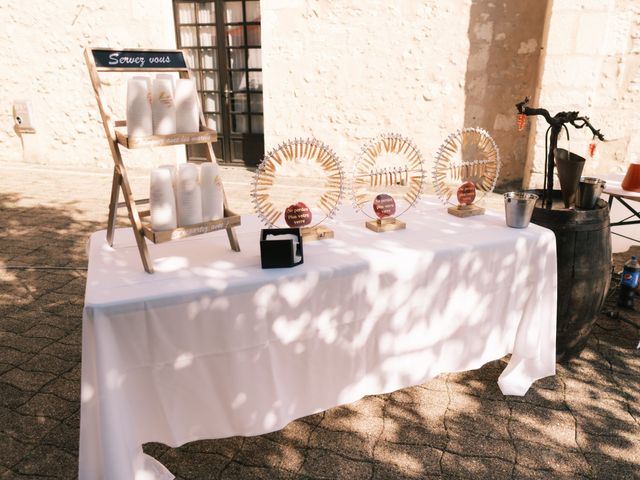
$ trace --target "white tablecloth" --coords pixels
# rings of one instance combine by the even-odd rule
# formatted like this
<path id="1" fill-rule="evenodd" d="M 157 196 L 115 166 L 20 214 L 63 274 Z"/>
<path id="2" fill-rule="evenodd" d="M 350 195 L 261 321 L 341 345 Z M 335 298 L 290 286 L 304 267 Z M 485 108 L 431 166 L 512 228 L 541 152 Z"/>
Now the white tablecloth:
<path id="1" fill-rule="evenodd" d="M 535 380 L 555 373 L 556 269 L 554 233 L 532 224 L 526 229 L 506 228 L 503 215 L 492 214 L 462 219 L 447 214 L 443 206 L 427 202 L 404 216 L 407 230 L 375 234 L 364 227 L 364 219 L 333 224 L 335 239 L 304 244 L 304 265 L 289 269 L 260 270 L 259 226 L 253 217 L 244 217 L 238 235 L 243 252 L 231 252 L 224 231 L 149 247 L 157 273 L 145 274 L 130 229 L 116 230 L 114 249 L 107 245 L 104 230 L 91 236 L 83 325 L 80 454 L 80 479 L 144 480 L 173 477 L 160 463 L 142 453 L 141 444 L 155 440 L 174 447 L 198 439 L 260 434 L 282 428 L 291 420 L 372 394 L 387 392 L 427 381 L 440 373 L 473 369 L 509 353 L 513 354 L 498 383 L 504 394 L 523 395 Z"/>

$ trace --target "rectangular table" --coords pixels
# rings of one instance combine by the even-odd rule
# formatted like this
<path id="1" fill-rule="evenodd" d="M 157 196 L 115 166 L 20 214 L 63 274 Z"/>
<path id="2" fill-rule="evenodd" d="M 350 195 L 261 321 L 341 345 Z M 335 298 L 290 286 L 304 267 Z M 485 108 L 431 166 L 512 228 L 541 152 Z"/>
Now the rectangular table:
<path id="1" fill-rule="evenodd" d="M 259 252 L 259 226 L 253 217 L 244 217 L 238 235 L 243 252 L 231 252 L 223 231 L 150 247 L 156 274 L 144 273 L 130 229 L 116 231 L 114 249 L 107 245 L 104 230 L 91 236 L 83 325 L 79 479 L 149 479 L 173 477 L 158 461 L 142 453 L 142 443 L 156 441 L 175 446 L 199 439 L 261 434 L 279 429 L 294 419 L 358 399 L 425 382 L 443 372 L 468 370 L 513 353 L 498 382 L 504 394 L 523 395 L 535 380 L 555 373 L 556 294 L 556 257 L 554 233 L 532 224 L 526 229 L 508 229 L 501 214 L 493 214 L 461 219 L 447 214 L 444 206 L 426 201 L 403 217 L 408 229 L 378 234 L 364 228 L 364 219 L 339 218 L 333 226 L 336 238 L 305 244 L 304 265 L 289 269 L 261 270 Z"/>
<path id="2" fill-rule="evenodd" d="M 607 182 L 603 193 L 608 195 L 608 199 L 610 219 L 610 225 L 612 237 L 612 249 L 614 253 L 619 252 L 626 251 L 630 245 L 639 243 L 640 231 L 640 211 L 637 202 L 640 202 L 640 192 L 636 192 L 623 190 L 621 185 L 624 175 L 616 174 L 608 174 L 601 178 Z M 618 227 L 624 227 L 624 234 L 622 233 L 623 229 Z"/>

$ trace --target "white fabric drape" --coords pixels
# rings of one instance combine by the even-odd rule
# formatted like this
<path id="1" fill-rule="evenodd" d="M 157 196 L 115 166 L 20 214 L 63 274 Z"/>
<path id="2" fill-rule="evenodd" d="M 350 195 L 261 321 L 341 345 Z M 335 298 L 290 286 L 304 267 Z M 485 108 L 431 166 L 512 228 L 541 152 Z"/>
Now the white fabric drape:
<path id="1" fill-rule="evenodd" d="M 535 380 L 555 373 L 556 281 L 555 239 L 552 232 L 532 224 L 526 229 L 508 229 L 503 216 L 494 213 L 460 220 L 447 214 L 442 206 L 427 202 L 403 217 L 408 229 L 379 235 L 364 228 L 364 219 L 346 220 L 343 215 L 333 226 L 336 238 L 305 244 L 305 263 L 295 268 L 260 270 L 259 227 L 253 217 L 244 217 L 238 235 L 243 252 L 231 252 L 224 231 L 151 246 L 156 274 L 144 273 L 130 229 L 116 231 L 114 248 L 109 247 L 102 231 L 91 237 L 83 325 L 80 479 L 164 479 L 173 477 L 159 462 L 143 454 L 141 444 L 155 440 L 174 447 L 198 439 L 260 434 L 282 428 L 291 420 L 372 394 L 383 393 L 424 382 L 441 373 L 473 369 L 512 352 L 512 356 L 498 383 L 504 394 L 523 395 Z"/>

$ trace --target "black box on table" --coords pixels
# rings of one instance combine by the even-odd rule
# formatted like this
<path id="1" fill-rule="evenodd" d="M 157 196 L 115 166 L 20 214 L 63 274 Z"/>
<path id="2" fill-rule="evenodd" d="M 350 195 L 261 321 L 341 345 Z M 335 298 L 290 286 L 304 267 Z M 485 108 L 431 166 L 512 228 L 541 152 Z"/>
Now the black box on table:
<path id="1" fill-rule="evenodd" d="M 276 229 L 261 229 L 260 246 L 261 262 L 262 268 L 284 268 L 296 266 L 303 263 L 303 248 L 301 232 L 299 228 L 280 228 Z M 286 238 L 279 239 L 276 237 L 287 236 Z"/>

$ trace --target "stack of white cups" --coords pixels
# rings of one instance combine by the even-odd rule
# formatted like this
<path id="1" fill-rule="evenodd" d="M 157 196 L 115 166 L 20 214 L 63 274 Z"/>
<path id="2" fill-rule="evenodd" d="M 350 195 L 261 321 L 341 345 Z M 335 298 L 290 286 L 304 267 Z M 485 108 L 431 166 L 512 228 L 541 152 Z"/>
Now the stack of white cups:
<path id="1" fill-rule="evenodd" d="M 155 78 L 152 83 L 152 107 L 153 133 L 156 135 L 170 135 L 176 133 L 176 109 L 173 90 L 173 83 L 171 79 L 165 78 Z"/>
<path id="2" fill-rule="evenodd" d="M 177 165 L 164 165 L 151 171 L 150 184 L 150 207 L 152 228 L 159 231 L 188 226 L 213 220 L 218 220 L 224 218 L 224 193 L 217 163 L 206 163 L 199 167 L 191 163 Z"/>
<path id="3" fill-rule="evenodd" d="M 152 107 L 149 89 L 149 80 L 144 77 L 135 77 L 128 80 L 127 87 L 127 100 L 126 109 L 127 133 L 129 137 L 144 137 L 153 135 L 152 114 Z"/>
<path id="4" fill-rule="evenodd" d="M 202 164 L 200 177 L 202 193 L 202 213 L 204 221 L 215 220 L 223 218 L 224 214 L 223 209 L 223 191 L 222 182 L 220 177 L 218 163 L 208 163 Z"/>
<path id="5" fill-rule="evenodd" d="M 170 170 L 163 168 L 160 168 L 151 170 L 150 185 L 150 208 L 152 229 L 156 231 L 169 230 L 177 227 L 176 203 Z"/>
<path id="6" fill-rule="evenodd" d="M 196 165 L 189 163 L 180 164 L 178 168 L 176 197 L 177 201 L 178 226 L 184 226 L 191 225 L 203 222 L 202 211 L 202 199 L 198 168 Z"/>
<path id="7" fill-rule="evenodd" d="M 157 135 L 169 135 L 177 133 L 193 133 L 199 131 L 200 117 L 197 89 L 194 79 L 175 79 L 172 74 L 159 74 L 153 80 L 145 76 L 137 76 L 130 79 L 127 85 L 127 132 L 129 136 L 138 137 Z"/>
<path id="8" fill-rule="evenodd" d="M 175 85 L 176 122 L 176 133 L 190 133 L 199 131 L 199 109 L 196 85 L 193 79 L 178 79 Z"/>

